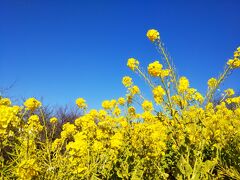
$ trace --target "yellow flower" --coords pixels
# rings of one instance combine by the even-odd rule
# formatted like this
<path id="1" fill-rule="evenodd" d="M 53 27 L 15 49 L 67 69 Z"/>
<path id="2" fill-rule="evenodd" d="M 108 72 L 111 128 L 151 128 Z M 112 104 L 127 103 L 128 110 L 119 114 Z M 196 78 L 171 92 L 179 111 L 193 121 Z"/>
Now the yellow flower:
<path id="1" fill-rule="evenodd" d="M 128 76 L 124 76 L 122 79 L 122 84 L 126 87 L 130 87 L 132 84 L 132 78 Z"/>
<path id="2" fill-rule="evenodd" d="M 118 102 L 120 105 L 124 105 L 125 103 L 125 99 L 122 97 L 121 96 L 118 100 Z"/>
<path id="3" fill-rule="evenodd" d="M 209 88 L 215 88 L 217 85 L 217 79 L 213 78 L 211 78 L 208 80 L 208 84 Z"/>
<path id="4" fill-rule="evenodd" d="M 230 88 L 224 91 L 227 95 L 227 96 L 231 96 L 235 94 L 234 90 Z"/>
<path id="5" fill-rule="evenodd" d="M 163 78 L 169 76 L 170 72 L 170 70 L 169 69 L 165 69 L 160 72 L 160 77 Z"/>
<path id="6" fill-rule="evenodd" d="M 235 51 L 234 53 L 234 57 L 237 58 L 240 56 L 240 52 L 239 51 Z"/>
<path id="7" fill-rule="evenodd" d="M 103 150 L 104 147 L 102 142 L 95 140 L 93 143 L 92 147 L 94 151 L 99 151 Z"/>
<path id="8" fill-rule="evenodd" d="M 87 106 L 86 102 L 83 98 L 79 98 L 76 100 L 76 104 L 79 108 L 83 109 L 87 108 Z"/>
<path id="9" fill-rule="evenodd" d="M 30 98 L 28 99 L 24 102 L 24 106 L 29 110 L 33 111 L 39 107 L 41 106 L 41 102 L 40 102 L 34 98 Z"/>
<path id="10" fill-rule="evenodd" d="M 35 159 L 25 159 L 21 161 L 22 162 L 18 164 L 16 168 L 16 172 L 17 176 L 21 179 L 30 180 L 37 176 L 39 173 L 41 169 L 40 168 L 38 165 L 37 160 Z"/>
<path id="11" fill-rule="evenodd" d="M 144 100 L 142 104 L 142 107 L 144 111 L 152 111 L 153 110 L 153 106 L 152 102 L 145 100 Z"/>
<path id="12" fill-rule="evenodd" d="M 20 122 L 20 117 L 19 119 L 18 114 L 20 110 L 20 108 L 16 106 L 10 107 L 11 106 L 0 105 L 0 139 L 4 136 L 6 135 L 7 128 L 8 128 L 10 124 L 14 127 L 18 127 Z"/>
<path id="13" fill-rule="evenodd" d="M 68 122 L 66 123 L 62 126 L 63 131 L 61 132 L 61 136 L 66 138 L 67 137 L 74 134 L 76 131 L 76 126 L 75 125 Z"/>
<path id="14" fill-rule="evenodd" d="M 161 86 L 159 86 L 155 87 L 152 91 L 153 95 L 154 95 L 154 99 L 157 104 L 160 104 L 163 100 L 163 96 L 166 94 L 164 90 Z"/>
<path id="15" fill-rule="evenodd" d="M 159 61 L 154 61 L 154 62 L 149 64 L 148 68 L 148 72 L 151 76 L 155 76 L 155 77 L 160 75 L 162 70 L 162 66 L 163 68 L 162 64 L 159 63 Z"/>
<path id="16" fill-rule="evenodd" d="M 135 94 L 139 94 L 140 92 L 140 91 L 139 87 L 135 85 L 135 87 L 134 85 L 131 89 L 130 87 L 130 92 L 134 97 Z"/>
<path id="17" fill-rule="evenodd" d="M 102 107 L 107 110 L 112 108 L 112 103 L 108 100 L 106 100 L 102 102 Z"/>
<path id="18" fill-rule="evenodd" d="M 179 79 L 179 83 L 178 90 L 181 94 L 182 93 L 188 89 L 189 87 L 189 82 L 187 78 L 186 77 L 182 77 Z"/>
<path id="19" fill-rule="evenodd" d="M 130 104 L 133 102 L 133 96 L 131 95 L 127 95 L 127 103 Z"/>
<path id="20" fill-rule="evenodd" d="M 228 63 L 227 61 L 227 65 L 228 65 L 232 68 L 239 68 L 240 66 L 240 59 L 236 58 L 234 59 L 229 59 Z"/>
<path id="21" fill-rule="evenodd" d="M 146 111 L 142 113 L 142 118 L 144 121 L 145 122 L 152 122 L 156 121 L 156 119 L 154 115 L 150 112 L 148 111 Z"/>
<path id="22" fill-rule="evenodd" d="M 113 98 L 110 102 L 112 108 L 116 106 L 117 105 L 117 101 L 114 99 Z"/>
<path id="23" fill-rule="evenodd" d="M 11 104 L 11 100 L 8 98 L 1 98 L 0 96 L 0 105 L 10 106 Z"/>
<path id="24" fill-rule="evenodd" d="M 119 107 L 117 107 L 113 110 L 113 114 L 117 116 L 119 116 L 121 113 L 121 111 Z"/>
<path id="25" fill-rule="evenodd" d="M 136 113 L 136 111 L 134 107 L 132 106 L 131 105 L 128 109 L 128 113 L 132 116 L 134 116 Z"/>
<path id="26" fill-rule="evenodd" d="M 154 29 L 149 29 L 151 30 L 148 30 L 147 34 L 146 34 L 150 41 L 152 41 L 152 42 L 158 39 L 160 39 L 159 32 L 158 31 Z"/>
<path id="27" fill-rule="evenodd" d="M 123 135 L 119 132 L 117 133 L 111 137 L 110 143 L 112 148 L 117 148 L 117 149 L 121 148 L 121 147 L 123 144 Z"/>
<path id="28" fill-rule="evenodd" d="M 51 117 L 53 118 L 50 118 L 50 123 L 54 124 L 59 120 L 55 117 Z"/>
<path id="29" fill-rule="evenodd" d="M 31 115 L 28 120 L 28 124 L 34 124 L 39 123 L 39 116 L 37 115 Z"/>
<path id="30" fill-rule="evenodd" d="M 43 126 L 40 124 L 39 116 L 37 115 L 32 115 L 28 118 L 29 132 L 33 132 L 35 131 L 40 132 L 43 130 Z"/>
<path id="31" fill-rule="evenodd" d="M 130 69 L 134 71 L 137 67 L 138 69 L 139 61 L 133 58 L 129 58 L 127 64 L 127 65 Z"/>

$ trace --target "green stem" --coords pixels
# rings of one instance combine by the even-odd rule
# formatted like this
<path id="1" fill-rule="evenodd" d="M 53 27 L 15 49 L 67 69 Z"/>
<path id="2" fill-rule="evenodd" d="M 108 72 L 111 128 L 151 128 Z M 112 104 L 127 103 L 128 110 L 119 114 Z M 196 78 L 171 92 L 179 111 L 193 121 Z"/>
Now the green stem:
<path id="1" fill-rule="evenodd" d="M 140 74 L 148 83 L 151 87 L 152 88 L 154 88 L 154 86 L 151 82 L 145 75 L 144 72 L 143 74 L 139 68 L 136 68 Z"/>
<path id="2" fill-rule="evenodd" d="M 159 48 L 161 51 L 167 63 L 168 67 L 169 68 L 172 75 L 172 78 L 174 79 L 172 79 L 175 85 L 176 91 L 177 89 L 177 80 L 175 72 L 171 64 L 167 55 L 163 46 L 162 45 L 161 41 L 159 40 L 157 43 Z"/>
<path id="3" fill-rule="evenodd" d="M 207 94 L 207 103 L 208 103 L 212 100 L 213 96 L 215 93 L 217 89 L 223 81 L 226 76 L 230 71 L 231 70 L 233 69 L 229 66 L 228 66 L 220 77 L 217 81 L 216 87 L 210 90 Z"/>

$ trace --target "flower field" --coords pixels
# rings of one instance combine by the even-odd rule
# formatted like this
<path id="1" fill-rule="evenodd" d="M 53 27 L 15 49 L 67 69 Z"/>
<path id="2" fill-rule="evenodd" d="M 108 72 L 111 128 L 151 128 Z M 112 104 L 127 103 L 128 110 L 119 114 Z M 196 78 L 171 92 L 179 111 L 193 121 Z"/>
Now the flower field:
<path id="1" fill-rule="evenodd" d="M 187 77 L 179 77 L 157 30 L 152 29 L 147 32 L 147 37 L 160 53 L 162 58 L 158 61 L 154 61 L 147 66 L 147 73 L 143 71 L 139 61 L 134 58 L 129 58 L 126 65 L 144 80 L 152 91 L 152 100 L 145 98 L 140 88 L 134 83 L 132 78 L 128 76 L 122 77 L 122 83 L 127 89 L 125 97 L 102 101 L 102 110 L 88 109 L 86 100 L 82 98 L 76 99 L 76 105 L 83 113 L 73 122 L 68 122 L 59 127 L 59 119 L 55 117 L 46 118 L 41 102 L 34 98 L 29 98 L 20 106 L 12 104 L 10 98 L 0 97 L 0 176 L 4 179 L 56 179 L 60 180 L 73 179 L 130 179 L 134 180 L 143 179 L 187 179 L 191 180 L 204 179 L 240 179 L 240 96 L 236 96 L 233 89 L 226 89 L 223 96 L 216 101 L 216 93 L 222 82 L 234 71 L 240 68 L 240 46 L 235 50 L 232 57 L 227 61 L 223 72 L 216 78 L 210 78 L 207 84 L 208 90 L 205 96 L 192 87 Z M 141 111 L 137 110 L 140 105 Z M 58 134 L 56 129 L 61 130 Z"/>

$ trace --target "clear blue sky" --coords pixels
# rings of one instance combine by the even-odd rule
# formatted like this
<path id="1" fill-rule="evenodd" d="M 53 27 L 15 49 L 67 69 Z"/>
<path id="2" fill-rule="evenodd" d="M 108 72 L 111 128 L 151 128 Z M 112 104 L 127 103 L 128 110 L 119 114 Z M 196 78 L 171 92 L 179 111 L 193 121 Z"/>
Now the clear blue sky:
<path id="1" fill-rule="evenodd" d="M 17 100 L 26 97 L 44 97 L 44 104 L 59 105 L 74 104 L 76 97 L 84 97 L 91 108 L 99 108 L 102 100 L 116 98 L 125 94 L 125 89 L 121 83 L 123 75 L 130 75 L 139 86 L 146 90 L 147 86 L 125 66 L 129 57 L 136 57 L 144 68 L 151 62 L 160 58 L 154 47 L 145 36 L 147 30 L 153 28 L 158 29 L 167 48 L 173 58 L 179 74 L 188 77 L 192 86 L 196 88 L 201 92 L 205 92 L 207 87 L 206 82 L 211 77 L 217 76 L 222 70 L 225 63 L 232 54 L 236 47 L 240 46 L 240 0 L 234 0 L 176 1 L 170 0 L 147 0 L 143 1 L 139 0 L 134 1 L 124 0 L 119 1 L 93 0 L 84 1 L 80 0 L 0 0 L 0 87 L 4 88 L 16 81 L 12 89 L 8 90 L 7 95 Z M 225 83 L 223 88 L 231 87 L 240 90 L 240 70 L 234 73 Z"/>

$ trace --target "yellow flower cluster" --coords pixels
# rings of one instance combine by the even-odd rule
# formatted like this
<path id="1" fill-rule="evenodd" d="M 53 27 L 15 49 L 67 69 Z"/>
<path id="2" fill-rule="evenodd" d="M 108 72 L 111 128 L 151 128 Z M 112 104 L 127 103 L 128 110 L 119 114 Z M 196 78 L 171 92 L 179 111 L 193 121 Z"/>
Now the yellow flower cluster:
<path id="1" fill-rule="evenodd" d="M 153 97 L 152 101 L 145 98 L 143 93 L 133 82 L 129 76 L 123 77 L 122 82 L 127 89 L 126 95 L 117 99 L 106 100 L 102 101 L 102 109 L 98 110 L 94 109 L 88 110 L 86 102 L 83 98 L 77 98 L 76 105 L 83 110 L 81 116 L 71 119 L 64 119 L 53 117 L 44 112 L 42 108 L 34 112 L 42 103 L 34 98 L 30 98 L 23 103 L 28 111 L 21 107 L 12 105 L 11 99 L 0 97 L 0 176 L 9 179 L 142 179 L 239 179 L 240 149 L 240 96 L 236 96 L 233 89 L 226 89 L 223 99 L 213 103 L 211 97 L 214 96 L 214 91 L 225 78 L 225 75 L 232 71 L 238 65 L 230 63 L 225 72 L 219 79 L 211 78 L 208 82 L 208 93 L 205 99 L 196 89 L 191 87 L 186 77 L 177 78 L 176 73 L 166 54 L 159 37 L 159 33 L 153 29 L 148 31 L 147 35 L 150 40 L 154 42 L 162 53 L 165 63 L 161 64 L 157 61 L 150 63 L 147 69 L 149 74 L 142 73 L 139 63 L 136 59 L 129 58 L 127 66 L 140 75 L 149 86 Z M 234 58 L 239 58 L 240 47 L 234 54 Z M 150 79 L 152 76 L 156 78 Z"/>
<path id="2" fill-rule="evenodd" d="M 9 103 L 4 103 L 4 105 L 0 105 L 0 137 L 2 138 L 8 136 L 9 131 L 11 131 L 11 128 L 17 128 L 19 126 L 20 122 L 20 117 L 18 115 L 20 111 L 20 107 L 18 106 L 9 106 Z"/>
<path id="3" fill-rule="evenodd" d="M 217 85 L 217 79 L 213 78 L 210 78 L 208 81 L 208 87 L 211 88 L 215 88 Z"/>
<path id="4" fill-rule="evenodd" d="M 166 94 L 164 90 L 161 86 L 156 86 L 158 87 L 155 87 L 152 91 L 154 98 L 154 99 L 157 104 L 161 104 L 163 100 L 164 95 Z"/>
<path id="5" fill-rule="evenodd" d="M 229 88 L 230 89 L 225 90 L 225 92 L 227 95 L 228 96 L 233 96 L 235 93 L 233 89 Z"/>
<path id="6" fill-rule="evenodd" d="M 82 98 L 78 98 L 76 101 L 77 106 L 82 109 L 86 109 L 87 107 L 86 101 Z"/>
<path id="7" fill-rule="evenodd" d="M 53 118 L 50 118 L 49 122 L 50 120 L 50 123 L 54 124 L 57 123 L 58 119 L 55 117 L 51 117 Z"/>
<path id="8" fill-rule="evenodd" d="M 27 180 L 31 180 L 32 178 L 37 176 L 40 170 L 40 169 L 37 163 L 36 159 L 26 159 L 28 160 L 24 160 L 17 166 L 16 171 L 16 175 L 21 179 Z"/>
<path id="9" fill-rule="evenodd" d="M 140 93 L 140 90 L 138 86 L 135 85 L 129 89 L 132 96 L 133 96 Z"/>
<path id="10" fill-rule="evenodd" d="M 131 78 L 128 76 L 124 76 L 122 79 L 122 84 L 126 87 L 130 87 L 133 83 L 132 82 L 132 78 Z"/>
<path id="11" fill-rule="evenodd" d="M 4 105 L 9 106 L 11 105 L 11 100 L 8 98 L 1 98 L 0 96 L 0 105 Z"/>
<path id="12" fill-rule="evenodd" d="M 159 63 L 159 61 L 154 61 L 154 62 L 149 64 L 148 68 L 148 72 L 151 76 L 155 76 L 155 77 L 160 75 L 162 70 L 162 66 L 163 68 L 162 64 Z"/>
<path id="13" fill-rule="evenodd" d="M 154 29 L 151 29 L 147 31 L 147 34 L 146 34 L 150 41 L 152 41 L 152 42 L 160 38 L 159 33 L 158 31 Z"/>
<path id="14" fill-rule="evenodd" d="M 153 106 L 152 102 L 145 100 L 144 101 L 142 104 L 142 107 L 144 111 L 152 111 L 153 110 Z"/>
<path id="15" fill-rule="evenodd" d="M 228 65 L 232 68 L 239 68 L 240 66 L 240 47 L 238 47 L 236 51 L 234 53 L 234 59 L 229 59 L 227 63 L 227 65 Z"/>
<path id="16" fill-rule="evenodd" d="M 125 99 L 122 97 L 121 96 L 118 100 L 118 102 L 120 105 L 124 105 L 125 103 Z"/>
<path id="17" fill-rule="evenodd" d="M 31 115 L 28 119 L 28 131 L 29 133 L 33 133 L 34 131 L 39 132 L 43 130 L 43 126 L 41 125 L 40 120 L 38 115 Z"/>
<path id="18" fill-rule="evenodd" d="M 109 110 L 114 108 L 116 106 L 117 102 L 117 101 L 113 99 L 113 100 L 108 101 L 110 100 L 106 100 L 102 102 L 102 106 L 105 110 Z"/>
<path id="19" fill-rule="evenodd" d="M 127 65 L 130 69 L 134 71 L 137 67 L 138 69 L 139 63 L 139 61 L 133 58 L 129 58 L 127 64 Z"/>
<path id="20" fill-rule="evenodd" d="M 24 103 L 24 105 L 28 110 L 33 111 L 41 106 L 41 102 L 37 100 L 34 98 L 31 98 L 27 99 Z"/>
<path id="21" fill-rule="evenodd" d="M 189 82 L 187 78 L 185 77 L 181 77 L 179 80 L 179 84 L 178 89 L 180 93 L 182 93 L 186 91 L 189 87 Z"/>

